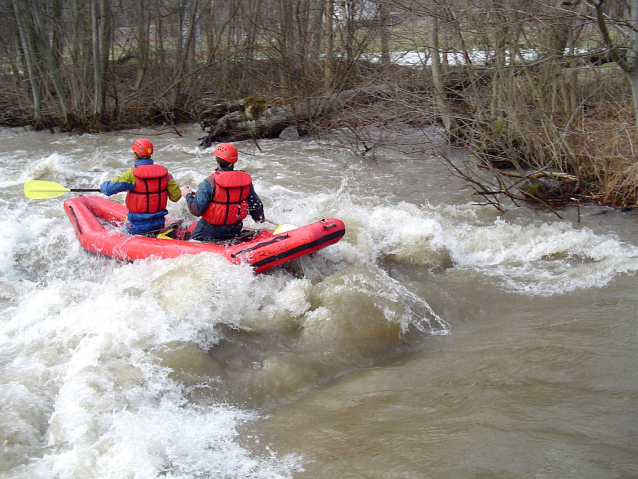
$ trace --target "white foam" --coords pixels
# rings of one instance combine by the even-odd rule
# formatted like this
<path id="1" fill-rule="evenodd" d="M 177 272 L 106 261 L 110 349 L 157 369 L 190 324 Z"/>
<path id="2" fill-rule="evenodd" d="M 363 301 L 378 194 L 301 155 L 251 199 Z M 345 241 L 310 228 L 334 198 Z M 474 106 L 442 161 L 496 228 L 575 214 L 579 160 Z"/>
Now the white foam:
<path id="1" fill-rule="evenodd" d="M 614 237 L 597 235 L 587 228 L 575 229 L 569 223 L 560 222 L 521 226 L 498 220 L 491 225 L 449 229 L 445 239 L 454 261 L 459 266 L 472 268 L 501 281 L 503 287 L 520 293 L 548 295 L 561 294 L 578 289 L 603 286 L 620 274 L 635 274 L 638 270 L 638 248 Z"/>
<path id="2" fill-rule="evenodd" d="M 521 225 L 500 219 L 491 212 L 478 219 L 476 206 L 440 207 L 400 203 L 392 207 L 362 205 L 360 201 L 343 192 L 340 196 L 314 195 L 312 199 L 287 205 L 298 217 L 282 213 L 286 221 L 302 222 L 321 210 L 346 222 L 346 235 L 341 242 L 333 246 L 327 254 L 340 254 L 344 262 L 351 264 L 370 264 L 390 258 L 400 262 L 434 270 L 451 267 L 471 269 L 478 275 L 488 276 L 504 289 L 522 294 L 545 295 L 563 294 L 573 290 L 604 286 L 621 274 L 636 274 L 638 270 L 638 247 L 622 241 L 613 235 L 600 235 L 585 227 L 576 228 L 570 223 L 558 220 Z"/>
<path id="3" fill-rule="evenodd" d="M 114 267 L 96 268 L 91 280 L 51 280 L 45 285 L 37 286 L 25 295 L 0 330 L 0 351 L 11 357 L 14 385 L 4 384 L 4 405 L 18 397 L 37 401 L 41 410 L 36 419 L 3 417 L 15 423 L 14 441 L 19 444 L 36 442 L 40 430 L 47 428 L 47 454 L 17 469 L 32 477 L 97 477 L 121 477 L 127 475 L 138 477 L 191 477 L 205 472 L 226 477 L 289 477 L 300 461 L 292 456 L 263 455 L 248 450 L 237 442 L 237 426 L 257 418 L 255 414 L 221 404 L 195 404 L 186 402 L 184 386 L 169 377 L 170 370 L 159 365 L 152 349 L 170 341 L 196 342 L 210 348 L 216 341 L 215 322 L 234 324 L 259 307 L 248 301 L 236 301 L 226 290 L 245 295 L 256 280 L 249 267 L 232 265 L 217 255 L 199 255 L 164 261 L 148 261 Z M 33 374 L 34 360 L 21 355 L 23 351 L 36 356 L 48 376 L 44 393 L 38 392 L 42 384 L 33 382 L 41 375 Z"/>

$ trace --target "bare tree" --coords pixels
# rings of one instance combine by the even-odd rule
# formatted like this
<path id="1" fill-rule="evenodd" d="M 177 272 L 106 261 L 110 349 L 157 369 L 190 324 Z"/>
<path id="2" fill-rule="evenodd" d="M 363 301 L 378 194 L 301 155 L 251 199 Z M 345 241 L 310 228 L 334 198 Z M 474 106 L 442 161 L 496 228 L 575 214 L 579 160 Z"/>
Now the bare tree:
<path id="1" fill-rule="evenodd" d="M 38 80 L 37 67 L 37 54 L 35 48 L 35 41 L 33 37 L 32 31 L 24 20 L 23 9 L 24 4 L 18 0 L 13 0 L 13 5 L 16 23 L 17 24 L 23 61 L 26 68 L 28 79 L 31 87 L 33 110 L 33 124 L 35 128 L 39 128 L 43 125 L 41 92 Z"/>
<path id="2" fill-rule="evenodd" d="M 429 48 L 432 61 L 432 74 L 434 89 L 434 93 L 438 110 L 441 116 L 444 128 L 449 135 L 452 130 L 452 119 L 447 105 L 445 89 L 443 83 L 443 72 L 441 62 L 441 54 L 439 46 L 439 21 L 437 16 L 431 16 L 430 40 L 430 44 Z"/>
<path id="3" fill-rule="evenodd" d="M 609 53 L 610 60 L 615 62 L 627 76 L 632 88 L 636 121 L 636 126 L 638 130 L 638 0 L 631 0 L 629 7 L 629 18 L 624 19 L 624 9 L 622 4 L 618 5 L 614 12 L 617 16 L 612 16 L 609 11 L 615 2 L 607 0 L 593 0 L 592 2 L 598 27 L 602 36 L 603 42 Z M 610 25 L 622 34 L 620 41 L 615 41 L 614 36 L 610 30 Z"/>
<path id="4" fill-rule="evenodd" d="M 333 84 L 335 75 L 334 66 L 334 38 L 335 34 L 334 29 L 334 0 L 326 0 L 326 6 L 323 23 L 324 27 L 324 47 L 323 51 L 324 57 L 324 73 L 323 78 L 324 84 L 324 88 L 327 89 Z"/>
<path id="5" fill-rule="evenodd" d="M 138 66 L 138 72 L 135 84 L 135 89 L 139 89 L 150 64 L 151 44 L 150 46 L 151 14 L 151 4 L 150 0 L 140 0 L 136 4 L 136 9 L 134 19 L 134 24 L 135 40 L 137 44 Z"/>
<path id="6" fill-rule="evenodd" d="M 111 31 L 112 33 L 111 21 L 110 0 L 90 0 L 91 28 L 91 32 L 93 60 L 93 105 L 92 112 L 93 116 L 96 120 L 100 121 L 105 112 L 105 103 L 107 83 L 106 78 L 111 40 Z"/>

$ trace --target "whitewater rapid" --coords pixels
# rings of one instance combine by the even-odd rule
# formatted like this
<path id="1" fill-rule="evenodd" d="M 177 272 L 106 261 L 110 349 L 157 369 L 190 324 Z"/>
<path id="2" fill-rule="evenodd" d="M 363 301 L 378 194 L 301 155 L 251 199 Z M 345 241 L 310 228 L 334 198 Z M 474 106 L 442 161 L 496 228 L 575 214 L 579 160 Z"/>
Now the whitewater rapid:
<path id="1" fill-rule="evenodd" d="M 29 178 L 55 181 L 70 187 L 94 187 L 130 166 L 129 144 L 136 136 L 157 135 L 155 131 L 73 136 L 7 130 L 1 132 L 0 295 L 4 315 L 0 325 L 0 425 L 3 441 L 0 471 L 6 478 L 86 478 L 159 477 L 288 478 L 304 472 L 307 456 L 274 449 L 251 431 L 254 425 L 278 409 L 349 373 L 425 347 L 429 339 L 454 334 L 449 318 L 435 308 L 420 282 L 444 276 L 453 284 L 484 282 L 504 294 L 549 298 L 603 287 L 638 271 L 638 247 L 620 234 L 542 214 L 514 213 L 503 218 L 487 208 L 474 206 L 458 184 L 432 184 L 426 189 L 417 179 L 425 160 L 406 161 L 403 172 L 383 169 L 375 176 L 375 165 L 311 141 L 264 140 L 259 151 L 247 142 L 240 145 L 240 164 L 253 176 L 269 220 L 300 225 L 325 217 L 338 217 L 347 224 L 344 240 L 273 274 L 255 275 L 247 265 L 232 265 L 212 253 L 128 264 L 90 255 L 82 249 L 62 208 L 63 199 L 27 200 L 20 189 Z M 197 186 L 211 166 L 210 152 L 197 149 L 195 127 L 180 138 L 166 133 L 153 137 L 158 158 L 182 184 Z M 168 206 L 172 216 L 184 217 L 188 214 L 182 202 Z M 445 201 L 438 201 L 447 187 L 452 190 Z"/>

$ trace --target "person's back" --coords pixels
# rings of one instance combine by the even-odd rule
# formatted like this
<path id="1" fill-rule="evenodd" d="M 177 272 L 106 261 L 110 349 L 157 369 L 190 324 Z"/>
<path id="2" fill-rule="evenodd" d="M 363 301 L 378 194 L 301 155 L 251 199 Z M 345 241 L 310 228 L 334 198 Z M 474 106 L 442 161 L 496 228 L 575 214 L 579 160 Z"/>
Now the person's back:
<path id="1" fill-rule="evenodd" d="M 257 222 L 264 222 L 263 204 L 254 189 L 251 176 L 243 171 L 235 171 L 234 166 L 238 159 L 238 154 L 236 149 L 233 145 L 226 143 L 219 144 L 213 154 L 217 161 L 218 168 L 208 177 L 204 180 L 195 194 L 189 187 L 183 187 L 181 191 L 187 202 L 191 213 L 200 218 L 193 232 L 191 239 L 203 241 L 232 238 L 240 235 L 243 225 L 243 220 L 249 215 Z"/>
<path id="2" fill-rule="evenodd" d="M 100 185 L 101 192 L 108 196 L 121 192 L 127 191 L 126 205 L 129 210 L 125 227 L 130 234 L 142 234 L 153 231 L 159 230 L 164 227 L 165 217 L 168 213 L 166 206 L 169 199 L 174 202 L 178 201 L 181 196 L 179 186 L 165 167 L 154 163 L 151 157 L 154 151 L 152 143 L 143 137 L 133 142 L 132 149 L 135 158 L 134 166 L 112 180 L 104 182 Z"/>

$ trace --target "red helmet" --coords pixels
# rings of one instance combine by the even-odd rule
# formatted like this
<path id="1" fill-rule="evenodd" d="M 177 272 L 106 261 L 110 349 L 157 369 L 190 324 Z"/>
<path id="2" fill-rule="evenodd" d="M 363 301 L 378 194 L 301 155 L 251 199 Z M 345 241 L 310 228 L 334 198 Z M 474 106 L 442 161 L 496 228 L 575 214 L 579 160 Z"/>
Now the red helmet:
<path id="1" fill-rule="evenodd" d="M 238 159 L 238 152 L 236 148 L 232 144 L 226 143 L 220 143 L 216 148 L 213 153 L 214 156 L 219 158 L 227 162 L 232 163 L 236 163 Z"/>
<path id="2" fill-rule="evenodd" d="M 151 156 L 153 153 L 153 144 L 147 139 L 143 138 L 139 138 L 133 143 L 132 147 L 132 151 L 140 155 L 145 156 Z"/>

